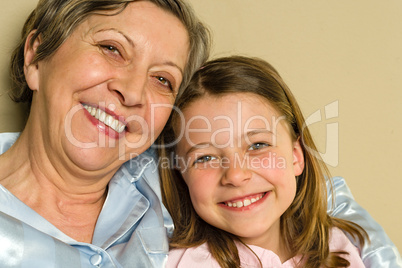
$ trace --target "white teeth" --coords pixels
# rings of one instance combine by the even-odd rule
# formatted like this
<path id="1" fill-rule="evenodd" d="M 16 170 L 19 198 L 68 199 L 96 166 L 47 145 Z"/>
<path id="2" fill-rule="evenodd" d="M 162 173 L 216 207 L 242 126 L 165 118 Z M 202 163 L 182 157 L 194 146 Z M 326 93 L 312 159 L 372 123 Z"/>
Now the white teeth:
<path id="1" fill-rule="evenodd" d="M 84 105 L 84 108 L 93 116 L 100 121 L 114 130 L 119 133 L 122 133 L 125 129 L 126 126 L 118 120 L 114 119 L 111 115 L 106 114 L 104 111 L 97 108 L 86 105 Z"/>
<path id="2" fill-rule="evenodd" d="M 265 194 L 261 194 L 261 195 L 254 197 L 256 198 L 246 199 L 242 200 L 244 201 L 229 202 L 225 202 L 225 206 L 226 205 L 229 207 L 235 207 L 239 208 L 244 207 L 251 205 L 251 204 L 256 202 L 261 199 L 264 195 Z"/>
<path id="3" fill-rule="evenodd" d="M 102 111 L 100 113 L 99 120 L 104 123 L 106 124 L 105 120 L 106 118 L 106 113 Z"/>
<path id="4" fill-rule="evenodd" d="M 123 132 L 126 126 L 124 124 L 120 124 L 120 122 L 118 125 L 119 127 L 117 131 L 118 132 L 120 133 Z"/>
<path id="5" fill-rule="evenodd" d="M 108 115 L 107 115 L 105 120 L 105 124 L 110 125 L 108 126 L 112 127 L 112 124 L 114 120 L 112 116 Z"/>
<path id="6" fill-rule="evenodd" d="M 114 121 L 110 124 L 111 126 L 111 128 L 116 129 L 117 129 L 118 125 L 118 121 L 116 120 L 112 120 Z"/>
<path id="7" fill-rule="evenodd" d="M 97 109 L 96 108 L 95 118 L 98 119 L 99 119 L 101 112 L 101 110 Z"/>

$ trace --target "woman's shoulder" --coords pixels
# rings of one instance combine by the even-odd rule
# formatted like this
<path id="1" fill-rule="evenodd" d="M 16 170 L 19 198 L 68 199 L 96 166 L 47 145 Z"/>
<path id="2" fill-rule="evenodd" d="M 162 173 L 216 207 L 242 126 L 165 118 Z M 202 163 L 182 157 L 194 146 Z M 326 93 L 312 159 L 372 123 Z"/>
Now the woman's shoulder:
<path id="1" fill-rule="evenodd" d="M 19 132 L 7 132 L 5 133 L 0 133 L 0 154 L 1 154 L 8 150 L 15 142 L 18 138 L 20 134 Z"/>

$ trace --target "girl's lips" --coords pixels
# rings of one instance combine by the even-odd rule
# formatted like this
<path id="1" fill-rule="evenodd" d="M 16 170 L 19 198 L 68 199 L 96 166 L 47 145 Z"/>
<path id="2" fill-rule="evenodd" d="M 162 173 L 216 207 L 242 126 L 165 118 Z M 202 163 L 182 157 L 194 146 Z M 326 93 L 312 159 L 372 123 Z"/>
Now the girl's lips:
<path id="1" fill-rule="evenodd" d="M 252 204 L 257 202 L 265 197 L 268 192 L 264 192 L 256 194 L 255 194 L 248 196 L 231 200 L 230 201 L 226 201 L 219 203 L 221 204 L 228 207 L 233 208 L 239 208 L 246 207 Z"/>

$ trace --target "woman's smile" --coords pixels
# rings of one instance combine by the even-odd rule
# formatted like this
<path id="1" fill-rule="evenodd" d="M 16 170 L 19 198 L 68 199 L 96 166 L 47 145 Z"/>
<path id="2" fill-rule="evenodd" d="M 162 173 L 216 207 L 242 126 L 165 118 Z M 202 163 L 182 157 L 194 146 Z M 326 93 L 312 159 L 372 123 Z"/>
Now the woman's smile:
<path id="1" fill-rule="evenodd" d="M 110 136 L 115 136 L 116 138 L 119 136 L 111 135 L 113 132 L 117 132 L 117 134 L 121 134 L 125 131 L 126 127 L 125 123 L 120 120 L 123 118 L 116 115 L 111 112 L 92 106 L 85 104 L 82 106 L 84 107 L 86 111 L 85 113 L 88 117 L 91 122 L 98 127 L 103 125 L 105 128 L 104 127 L 105 133 L 106 133 Z M 108 129 L 107 133 L 106 129 Z"/>

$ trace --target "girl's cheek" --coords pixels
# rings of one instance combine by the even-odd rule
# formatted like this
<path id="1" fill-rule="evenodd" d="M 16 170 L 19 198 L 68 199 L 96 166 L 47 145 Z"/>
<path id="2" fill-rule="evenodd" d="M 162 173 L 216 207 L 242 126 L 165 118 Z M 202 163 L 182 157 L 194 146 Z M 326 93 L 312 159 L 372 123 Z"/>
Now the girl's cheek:
<path id="1" fill-rule="evenodd" d="M 267 156 L 251 158 L 249 162 L 249 169 L 253 170 L 253 171 L 262 175 L 265 177 L 268 175 L 271 177 L 273 177 L 277 178 L 285 175 L 286 171 L 289 167 L 288 161 L 283 157 L 278 156 L 274 155 L 270 155 L 272 156 Z"/>
<path id="2" fill-rule="evenodd" d="M 250 157 L 248 160 L 248 164 L 250 169 L 262 169 L 269 170 L 286 169 L 287 167 L 287 162 L 285 158 L 277 155 L 274 152 L 273 154 L 269 153 L 271 154 L 265 154 L 261 156 L 255 157 Z"/>
<path id="3" fill-rule="evenodd" d="M 188 181 L 187 183 L 188 187 L 194 187 L 196 192 L 197 190 L 201 191 L 204 189 L 211 189 L 216 186 L 219 182 L 219 174 L 218 170 L 211 168 L 205 168 L 201 169 L 197 169 L 190 172 L 189 171 L 188 177 Z"/>

